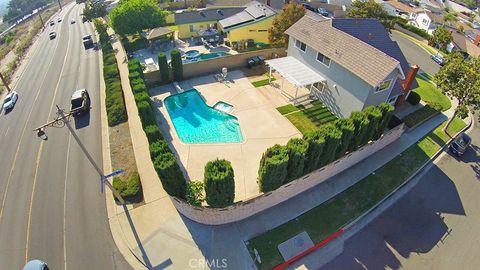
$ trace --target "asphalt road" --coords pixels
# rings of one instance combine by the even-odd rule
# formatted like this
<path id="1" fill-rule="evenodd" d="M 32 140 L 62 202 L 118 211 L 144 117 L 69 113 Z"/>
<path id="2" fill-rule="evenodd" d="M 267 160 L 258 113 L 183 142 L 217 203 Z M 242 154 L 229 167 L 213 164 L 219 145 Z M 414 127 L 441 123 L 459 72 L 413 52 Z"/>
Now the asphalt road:
<path id="1" fill-rule="evenodd" d="M 96 162 L 102 167 L 102 158 L 99 91 L 100 87 L 98 52 L 92 49 L 84 50 L 82 43 L 82 35 L 94 33 L 91 24 L 83 24 L 80 16 L 84 5 L 67 4 L 54 18 L 55 26 L 48 26 L 37 41 L 38 45 L 28 63 L 28 67 L 21 76 L 15 89 L 19 94 L 19 99 L 14 109 L 10 113 L 3 112 L 0 116 L 0 151 L 1 155 L 0 172 L 0 269 L 21 269 L 27 260 L 38 259 L 46 261 L 52 269 L 126 269 L 130 268 L 116 248 L 111 235 L 108 223 L 104 195 L 99 192 L 99 176 L 86 158 L 66 127 L 46 129 L 48 140 L 39 139 L 33 129 L 56 117 L 56 105 L 69 110 L 69 99 L 74 90 L 87 87 L 91 97 L 91 113 L 71 122 L 76 129 L 78 135 Z M 57 37 L 51 41 L 47 35 L 52 30 L 57 32 Z M 70 18 L 75 18 L 76 24 L 70 24 Z M 64 18 L 61 23 L 56 22 L 57 17 Z"/>
<path id="2" fill-rule="evenodd" d="M 391 35 L 392 39 L 396 41 L 406 58 L 410 65 L 414 65 L 415 64 L 419 66 L 421 70 L 429 74 L 434 75 L 440 69 L 440 65 L 435 62 L 430 58 L 430 54 L 421 47 L 406 37 L 401 34 L 397 32 L 393 31 Z"/>
<path id="3" fill-rule="evenodd" d="M 328 264 L 323 269 L 446 269 L 477 269 L 480 264 L 480 260 L 478 244 L 480 235 L 480 210 L 478 204 L 480 193 L 480 126 L 477 121 L 477 126 L 470 134 L 473 140 L 473 146 L 460 158 L 453 157 L 448 154 L 422 176 L 417 185 L 401 199 L 361 231 L 346 242 L 344 252 Z"/>

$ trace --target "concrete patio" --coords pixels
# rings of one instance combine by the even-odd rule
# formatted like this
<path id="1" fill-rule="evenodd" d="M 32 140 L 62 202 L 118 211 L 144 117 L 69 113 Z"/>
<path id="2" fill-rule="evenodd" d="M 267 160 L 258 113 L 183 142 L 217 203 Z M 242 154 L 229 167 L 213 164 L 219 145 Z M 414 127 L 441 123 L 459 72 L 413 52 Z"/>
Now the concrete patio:
<path id="1" fill-rule="evenodd" d="M 286 144 L 291 137 L 301 137 L 301 133 L 285 118 L 275 108 L 282 105 L 288 104 L 288 100 L 276 89 L 270 86 L 255 88 L 240 69 L 229 73 L 228 78 L 231 82 L 227 84 L 217 82 L 213 75 L 205 76 L 191 79 L 181 82 L 180 86 L 186 90 L 194 88 L 198 90 L 208 105 L 212 106 L 219 101 L 223 101 L 233 105 L 235 109 L 230 113 L 238 118 L 243 135 L 244 141 L 239 143 L 186 144 L 180 141 L 164 104 L 163 99 L 177 92 L 171 84 L 150 89 L 150 94 L 158 108 L 157 121 L 163 134 L 179 160 L 180 164 L 189 180 L 203 180 L 204 167 L 207 162 L 218 158 L 223 158 L 231 161 L 235 175 L 235 201 L 245 200 L 259 194 L 257 182 L 259 163 L 262 155 L 267 148 L 277 144 Z"/>

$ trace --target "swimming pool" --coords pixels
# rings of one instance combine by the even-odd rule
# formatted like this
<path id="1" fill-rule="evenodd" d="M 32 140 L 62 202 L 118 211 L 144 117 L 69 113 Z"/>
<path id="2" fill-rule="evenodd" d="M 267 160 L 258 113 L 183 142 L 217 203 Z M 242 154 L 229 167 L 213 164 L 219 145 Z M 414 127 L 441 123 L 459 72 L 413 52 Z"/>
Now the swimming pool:
<path id="1" fill-rule="evenodd" d="M 167 97 L 164 101 L 165 104 L 178 136 L 183 143 L 197 144 L 204 143 L 223 143 L 242 142 L 243 138 L 239 123 L 237 118 L 231 115 L 215 109 L 207 105 L 197 90 L 193 89 L 183 93 Z"/>
<path id="2" fill-rule="evenodd" d="M 198 53 L 199 52 L 196 50 L 190 50 L 192 51 L 187 51 L 185 54 L 185 58 L 183 61 L 184 64 L 200 61 L 207 60 L 220 57 L 226 56 L 232 54 L 225 52 L 203 53 Z M 193 53 L 196 52 L 198 52 L 197 53 Z"/>

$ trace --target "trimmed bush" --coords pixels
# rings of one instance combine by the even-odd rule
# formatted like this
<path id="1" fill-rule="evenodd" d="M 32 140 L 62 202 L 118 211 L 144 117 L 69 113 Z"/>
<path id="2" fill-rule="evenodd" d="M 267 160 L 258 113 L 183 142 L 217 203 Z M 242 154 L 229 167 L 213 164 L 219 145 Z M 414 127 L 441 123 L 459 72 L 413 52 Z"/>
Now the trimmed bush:
<path id="1" fill-rule="evenodd" d="M 125 106 L 122 98 L 122 102 L 117 101 L 119 100 L 114 101 L 113 105 L 107 108 L 107 112 L 108 124 L 110 126 L 114 126 L 121 123 L 126 121 L 127 119 L 127 115 L 125 110 Z"/>
<path id="2" fill-rule="evenodd" d="M 368 131 L 369 121 L 367 115 L 363 112 L 352 112 L 351 116 L 350 117 L 354 123 L 355 129 L 354 133 L 353 138 L 349 147 L 349 150 L 352 151 L 356 150 L 357 148 L 361 146 L 364 139 Z"/>
<path id="3" fill-rule="evenodd" d="M 134 58 L 134 59 L 129 60 L 128 62 L 128 66 L 129 70 L 136 69 L 136 68 L 141 66 L 141 64 L 139 60 Z"/>
<path id="4" fill-rule="evenodd" d="M 410 128 L 415 127 L 439 113 L 439 111 L 434 109 L 428 104 L 410 114 L 405 117 L 404 120 L 405 124 Z"/>
<path id="5" fill-rule="evenodd" d="M 411 105 L 415 105 L 419 104 L 419 103 L 421 99 L 420 95 L 417 93 L 413 91 L 411 91 L 407 98 L 407 100 Z"/>
<path id="6" fill-rule="evenodd" d="M 304 139 L 308 144 L 307 152 L 304 167 L 304 174 L 309 173 L 319 168 L 319 161 L 324 149 L 325 145 L 325 139 L 317 129 L 316 131 L 312 131 L 308 133 L 304 136 Z"/>
<path id="7" fill-rule="evenodd" d="M 150 144 L 158 140 L 163 139 L 163 138 L 157 125 L 149 125 L 144 128 L 147 138 Z"/>
<path id="8" fill-rule="evenodd" d="M 342 136 L 340 144 L 337 148 L 336 154 L 335 158 L 339 158 L 343 156 L 347 151 L 354 134 L 355 128 L 354 123 L 353 125 L 353 120 L 349 118 L 340 118 L 335 121 L 334 124 L 342 133 Z"/>
<path id="9" fill-rule="evenodd" d="M 230 162 L 226 160 L 222 159 L 222 160 L 217 159 L 209 162 L 205 165 L 204 180 L 206 199 L 207 203 L 212 207 L 219 208 L 225 207 L 230 205 L 234 202 L 235 194 L 234 172 Z"/>
<path id="10" fill-rule="evenodd" d="M 136 86 L 137 85 L 145 85 L 145 81 L 141 78 L 136 78 L 132 80 L 131 79 L 130 84 L 132 88 Z"/>
<path id="11" fill-rule="evenodd" d="M 151 141 L 149 147 L 149 148 L 151 159 L 154 160 L 158 156 L 166 153 L 171 152 L 166 141 L 162 139 L 160 139 L 152 143 Z"/>
<path id="12" fill-rule="evenodd" d="M 129 75 L 129 80 L 131 81 L 138 78 L 143 78 L 139 75 L 141 74 L 137 71 L 133 71 L 135 72 L 130 72 Z"/>
<path id="13" fill-rule="evenodd" d="M 169 195 L 181 198 L 185 197 L 186 188 L 186 184 L 185 179 L 177 163 L 175 156 L 171 152 L 167 152 L 156 157 L 154 161 L 154 167 L 162 183 L 162 185 L 165 190 Z"/>
<path id="14" fill-rule="evenodd" d="M 381 112 L 382 114 L 382 118 L 375 133 L 373 137 L 373 140 L 378 140 L 381 136 L 385 130 L 387 128 L 393 114 L 394 108 L 394 106 L 388 103 L 384 102 L 379 105 L 378 108 Z"/>
<path id="15" fill-rule="evenodd" d="M 146 92 L 139 92 L 134 94 L 135 101 L 137 104 L 144 101 L 149 102 L 151 102 L 150 97 Z"/>
<path id="16" fill-rule="evenodd" d="M 187 183 L 186 190 L 186 201 L 190 204 L 196 206 L 201 206 L 203 201 L 205 200 L 204 195 L 204 183 L 200 181 L 190 181 Z"/>
<path id="17" fill-rule="evenodd" d="M 169 80 L 169 72 L 170 74 L 169 67 L 167 62 L 167 58 L 165 53 L 159 53 L 158 56 L 158 61 L 161 78 L 162 82 L 168 82 Z"/>
<path id="18" fill-rule="evenodd" d="M 104 54 L 103 61 L 105 66 L 114 65 L 116 66 L 117 65 L 116 58 L 114 54 L 106 54 L 105 56 Z"/>
<path id="19" fill-rule="evenodd" d="M 148 91 L 146 85 L 144 83 L 140 83 L 132 86 L 132 91 L 134 94 L 141 93 L 142 93 L 142 92 L 147 94 L 148 96 Z"/>
<path id="20" fill-rule="evenodd" d="M 119 78 L 119 74 L 118 69 L 116 64 L 112 65 L 105 66 L 103 67 L 104 75 L 105 78 L 114 78 L 118 79 Z"/>
<path id="21" fill-rule="evenodd" d="M 440 112 L 444 109 L 443 108 L 442 104 L 441 104 L 437 102 L 432 102 L 428 103 L 429 106 L 436 110 Z"/>
<path id="22" fill-rule="evenodd" d="M 297 138 L 291 138 L 287 144 L 288 157 L 289 157 L 287 169 L 287 173 L 286 182 L 288 182 L 302 176 L 304 169 L 304 165 L 308 147 L 309 146 L 308 142 L 303 139 Z"/>
<path id="23" fill-rule="evenodd" d="M 342 134 L 341 132 L 334 124 L 331 123 L 320 126 L 319 131 L 325 139 L 325 146 L 319 160 L 319 167 L 322 167 L 326 165 L 335 160 L 337 148 L 341 144 Z"/>
<path id="24" fill-rule="evenodd" d="M 156 125 L 156 119 L 153 111 L 152 110 L 150 103 L 146 101 L 142 101 L 142 102 L 137 103 L 139 114 L 142 124 L 143 128 L 150 125 Z"/>
<path id="25" fill-rule="evenodd" d="M 379 125 L 382 119 L 382 114 L 381 110 L 376 107 L 372 106 L 368 106 L 364 111 L 367 116 L 369 120 L 368 130 L 366 134 L 362 143 L 363 145 L 367 143 L 369 142 L 367 141 L 373 140 L 373 138 L 375 134 L 379 127 Z"/>
<path id="26" fill-rule="evenodd" d="M 181 57 L 180 51 L 179 51 L 175 49 L 170 52 L 171 56 L 171 64 L 175 81 L 181 81 L 183 78 L 183 63 Z"/>
<path id="27" fill-rule="evenodd" d="M 112 185 L 119 192 L 121 197 L 127 200 L 136 197 L 141 191 L 141 183 L 139 174 L 136 171 L 131 173 L 128 179 L 124 181 L 117 177 L 114 177 Z"/>
<path id="28" fill-rule="evenodd" d="M 261 192 L 268 192 L 276 189 L 282 185 L 286 179 L 288 162 L 289 159 L 286 147 L 276 144 L 265 152 L 262 157 L 260 163 L 258 183 L 259 183 L 259 188 Z"/>

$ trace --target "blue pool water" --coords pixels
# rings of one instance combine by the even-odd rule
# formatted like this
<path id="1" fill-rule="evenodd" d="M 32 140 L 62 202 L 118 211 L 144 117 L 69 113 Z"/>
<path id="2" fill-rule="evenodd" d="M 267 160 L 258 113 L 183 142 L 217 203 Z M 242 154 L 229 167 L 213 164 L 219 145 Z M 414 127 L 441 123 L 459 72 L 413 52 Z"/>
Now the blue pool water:
<path id="1" fill-rule="evenodd" d="M 204 143 L 219 143 L 242 142 L 243 138 L 238 120 L 237 118 L 229 114 L 220 111 L 208 106 L 200 95 L 197 90 L 193 89 L 180 94 L 170 96 L 165 99 L 165 104 L 176 131 L 181 141 L 185 143 L 195 144 Z"/>

